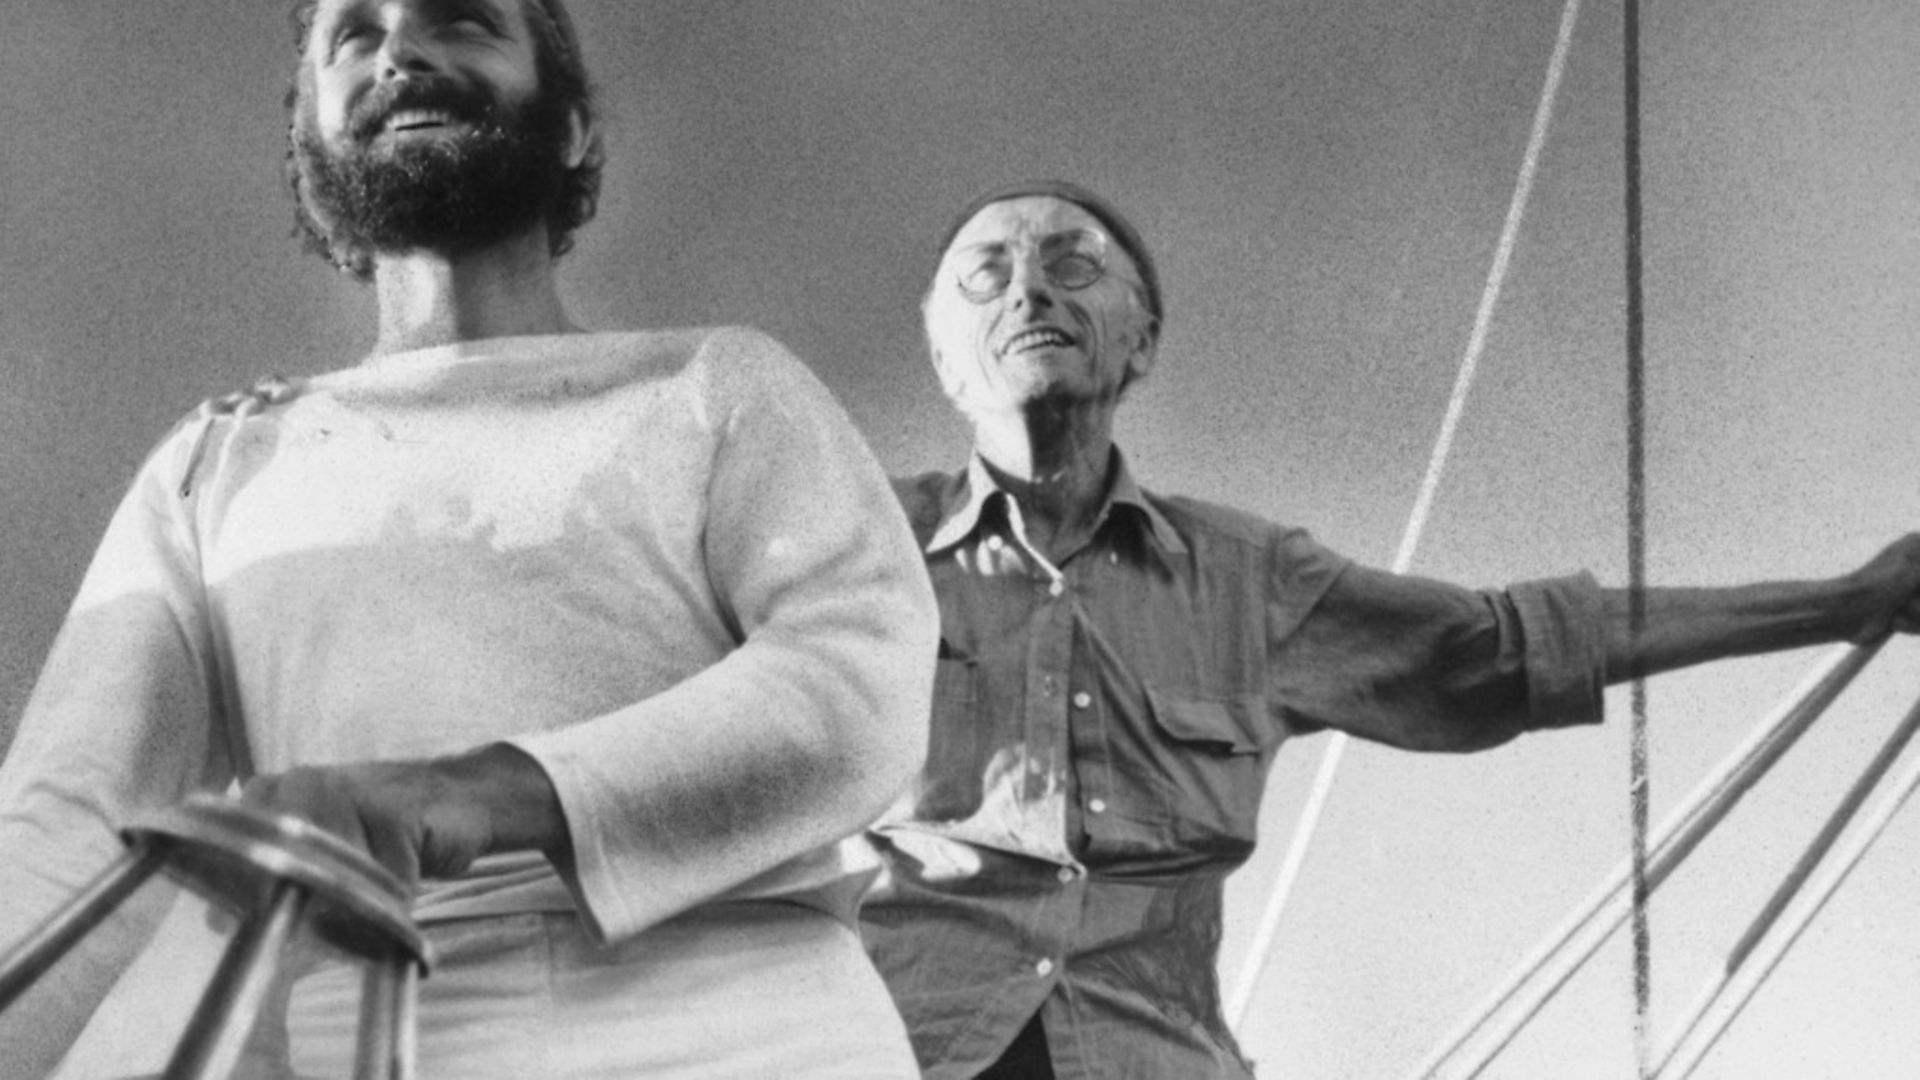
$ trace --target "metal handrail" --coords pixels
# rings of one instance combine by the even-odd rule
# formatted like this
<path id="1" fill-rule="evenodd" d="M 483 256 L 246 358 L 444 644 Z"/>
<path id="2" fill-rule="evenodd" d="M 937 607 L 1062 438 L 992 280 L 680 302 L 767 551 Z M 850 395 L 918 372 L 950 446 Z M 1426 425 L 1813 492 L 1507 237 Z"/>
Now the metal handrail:
<path id="1" fill-rule="evenodd" d="M 1478 1036 L 1479 1052 L 1446 1076 L 1477 1076 L 1630 914 L 1631 861 L 1626 861 L 1516 966 L 1500 984 L 1416 1066 L 1410 1076 L 1432 1078 Z M 1885 638 L 1870 643 L 1841 646 L 1822 658 L 1806 677 L 1655 831 L 1648 858 L 1646 884 L 1650 894 L 1788 750 L 1880 650 Z"/>
<path id="2" fill-rule="evenodd" d="M 1813 877 L 1871 793 L 1882 781 L 1920 729 L 1920 702 L 1916 702 L 1878 751 L 1735 947 L 1719 974 L 1710 978 L 1656 1060 L 1652 1077 L 1682 1080 L 1689 1076 L 1846 876 L 1920 782 L 1920 761 L 1914 765 L 1830 864 Z M 1796 900 L 1800 902 L 1791 917 L 1784 917 Z"/>

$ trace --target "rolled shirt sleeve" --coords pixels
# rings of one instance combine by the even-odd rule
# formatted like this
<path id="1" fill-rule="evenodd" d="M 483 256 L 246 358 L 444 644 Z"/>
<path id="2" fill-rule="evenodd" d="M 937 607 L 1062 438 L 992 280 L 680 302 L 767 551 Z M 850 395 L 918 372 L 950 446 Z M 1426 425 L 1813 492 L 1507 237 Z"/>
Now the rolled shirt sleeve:
<path id="1" fill-rule="evenodd" d="M 1538 728 L 1563 727 L 1598 723 L 1603 719 L 1606 657 L 1600 590 L 1592 575 L 1584 572 L 1570 576 L 1517 584 L 1506 591 L 1518 619 L 1525 652 L 1531 726 Z"/>
<path id="2" fill-rule="evenodd" d="M 1495 747 L 1526 731 L 1593 723 L 1602 719 L 1605 658 L 1598 586 L 1588 573 L 1516 584 L 1503 589 L 1479 590 L 1347 563 L 1339 568 L 1303 615 L 1286 587 L 1276 587 L 1274 621 L 1292 624 L 1276 637 L 1272 675 L 1283 687 L 1274 697 L 1286 707 L 1285 720 L 1296 733 L 1330 729 L 1412 750 L 1462 752 Z M 1318 567 L 1331 557 L 1309 556 L 1304 565 Z"/>

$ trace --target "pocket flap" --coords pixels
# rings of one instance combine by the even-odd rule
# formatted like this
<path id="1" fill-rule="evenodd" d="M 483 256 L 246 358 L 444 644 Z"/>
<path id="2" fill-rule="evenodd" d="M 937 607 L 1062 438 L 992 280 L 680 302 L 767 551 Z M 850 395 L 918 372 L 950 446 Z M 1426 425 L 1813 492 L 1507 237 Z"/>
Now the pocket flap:
<path id="1" fill-rule="evenodd" d="M 1147 693 L 1151 710 L 1158 725 L 1167 735 L 1182 742 L 1210 744 L 1218 750 L 1231 754 L 1257 754 L 1260 747 L 1248 736 L 1245 725 L 1247 703 L 1243 700 L 1205 700 L 1177 697 L 1149 687 Z"/>

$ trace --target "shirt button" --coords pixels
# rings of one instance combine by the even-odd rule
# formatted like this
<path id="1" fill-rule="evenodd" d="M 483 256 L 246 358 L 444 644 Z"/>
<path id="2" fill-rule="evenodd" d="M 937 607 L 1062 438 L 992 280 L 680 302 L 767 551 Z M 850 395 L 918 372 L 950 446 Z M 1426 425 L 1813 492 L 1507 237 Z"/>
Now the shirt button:
<path id="1" fill-rule="evenodd" d="M 1043 958 L 1035 965 L 1035 969 L 1038 975 L 1045 977 L 1051 974 L 1054 969 L 1054 962 L 1049 958 Z"/>
<path id="2" fill-rule="evenodd" d="M 1061 867 L 1057 872 L 1058 879 L 1062 884 L 1070 883 L 1075 879 L 1076 873 L 1074 869 L 1070 867 Z"/>
<path id="3" fill-rule="evenodd" d="M 999 535 L 989 536 L 986 542 L 986 546 L 990 551 L 997 552 L 1001 551 L 1004 546 L 1004 541 Z"/>
<path id="4" fill-rule="evenodd" d="M 1107 804 L 1103 799 L 1095 798 L 1088 803 L 1088 809 L 1093 813 L 1097 814 L 1104 813 L 1107 808 Z"/>
<path id="5" fill-rule="evenodd" d="M 1084 691 L 1074 693 L 1072 699 L 1072 703 L 1075 707 L 1083 709 L 1087 708 L 1091 705 L 1092 701 L 1091 695 Z"/>

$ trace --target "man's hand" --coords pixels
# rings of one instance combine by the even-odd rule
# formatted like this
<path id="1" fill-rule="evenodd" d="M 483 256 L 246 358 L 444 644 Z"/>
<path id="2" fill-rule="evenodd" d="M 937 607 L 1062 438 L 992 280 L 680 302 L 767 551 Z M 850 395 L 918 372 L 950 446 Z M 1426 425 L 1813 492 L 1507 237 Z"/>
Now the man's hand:
<path id="1" fill-rule="evenodd" d="M 253 779 L 242 787 L 243 803 L 301 818 L 361 849 L 413 890 L 422 878 L 451 878 L 463 873 L 479 856 L 495 852 L 538 849 L 559 860 L 567 850 L 567 831 L 557 797 L 543 769 L 526 754 L 502 743 L 472 753 L 444 759 L 302 767 Z"/>
<path id="2" fill-rule="evenodd" d="M 1892 632 L 1911 634 L 1920 632 L 1920 534 L 1908 534 L 1889 545 L 1865 565 L 1849 574 L 1844 579 L 1852 604 L 1858 612 L 1859 630 L 1849 638 L 1856 642 L 1869 642 Z"/>

